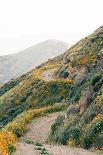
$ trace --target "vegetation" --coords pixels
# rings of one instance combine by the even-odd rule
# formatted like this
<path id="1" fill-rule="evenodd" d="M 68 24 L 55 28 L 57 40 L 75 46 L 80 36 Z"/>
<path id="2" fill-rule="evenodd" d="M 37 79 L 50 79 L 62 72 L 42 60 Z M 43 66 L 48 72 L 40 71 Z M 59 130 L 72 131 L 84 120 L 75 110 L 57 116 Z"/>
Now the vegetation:
<path id="1" fill-rule="evenodd" d="M 62 70 L 63 67 L 67 69 L 68 71 L 68 78 L 74 81 L 74 85 L 72 85 L 72 86 L 67 97 L 69 102 L 73 105 L 78 105 L 79 109 L 80 107 L 80 112 L 74 113 L 76 114 L 70 115 L 68 113 L 68 117 L 63 121 L 62 125 L 57 124 L 57 119 L 53 125 L 54 127 L 56 123 L 57 125 L 53 133 L 53 130 L 51 126 L 51 131 L 50 140 L 53 141 L 63 144 L 66 144 L 74 146 L 79 146 L 87 149 L 93 147 L 95 147 L 99 149 L 103 149 L 103 141 L 101 137 L 99 136 L 103 134 L 103 115 L 102 117 L 103 109 L 103 74 L 102 70 L 103 66 L 102 60 L 103 42 L 102 38 L 103 34 L 103 27 L 102 27 L 96 31 L 91 35 L 82 40 L 72 47 L 65 53 L 64 62 L 64 66 L 63 66 L 59 67 L 58 74 L 62 75 L 61 74 Z M 80 82 L 82 76 L 84 76 L 83 78 L 83 82 Z M 75 84 L 77 83 L 77 78 L 80 84 L 79 85 Z M 81 112 L 81 110 L 83 107 L 85 111 Z M 95 121 L 94 120 L 99 117 L 99 119 Z M 66 60 L 68 59 L 69 61 Z"/>
<path id="2" fill-rule="evenodd" d="M 43 144 L 36 142 L 33 141 L 29 139 L 28 139 L 24 141 L 28 144 L 31 144 L 36 146 L 35 149 L 41 151 L 39 153 L 43 155 L 49 155 L 48 150 L 46 150 L 44 146 L 43 145 Z"/>
<path id="3" fill-rule="evenodd" d="M 5 155 L 11 155 L 12 153 L 13 151 L 14 153 L 15 147 L 16 138 L 12 133 L 4 131 L 0 131 L 0 154 Z"/>
<path id="4" fill-rule="evenodd" d="M 63 104 L 59 104 L 61 105 L 57 105 L 46 107 L 41 108 L 37 109 L 29 109 L 29 110 L 22 113 L 18 116 L 11 122 L 6 125 L 4 129 L 5 130 L 10 131 L 8 132 L 12 132 L 18 137 L 22 136 L 25 131 L 25 127 L 27 123 L 28 123 L 33 119 L 37 117 L 42 116 L 42 115 L 54 112 L 61 111 L 65 109 L 66 109 L 67 105 Z"/>
<path id="5" fill-rule="evenodd" d="M 85 38 L 81 40 L 62 55 L 48 61 L 25 75 L 6 84 L 0 88 L 0 127 L 4 130 L 1 132 L 9 132 L 14 133 L 17 137 L 22 136 L 25 131 L 26 124 L 36 117 L 38 117 L 49 113 L 63 110 L 67 110 L 65 116 L 59 116 L 55 122 L 51 127 L 51 132 L 49 136 L 50 141 L 62 144 L 66 144 L 78 147 L 89 148 L 94 147 L 101 150 L 103 149 L 103 141 L 101 137 L 103 136 L 103 26 L 98 29 L 92 34 Z M 47 81 L 41 76 L 43 72 L 53 68 L 57 69 L 56 70 L 51 81 Z M 9 145 L 10 150 L 12 150 L 11 144 Z M 77 109 L 76 111 L 75 106 Z"/>

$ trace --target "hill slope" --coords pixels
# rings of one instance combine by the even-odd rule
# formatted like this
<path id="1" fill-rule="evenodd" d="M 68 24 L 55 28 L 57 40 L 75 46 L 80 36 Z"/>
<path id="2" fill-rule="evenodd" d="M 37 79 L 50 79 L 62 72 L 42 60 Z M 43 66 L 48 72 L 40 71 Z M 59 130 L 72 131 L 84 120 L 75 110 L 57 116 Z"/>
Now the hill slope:
<path id="1" fill-rule="evenodd" d="M 94 33 L 83 39 L 76 44 L 63 54 L 47 62 L 35 69 L 19 78 L 18 78 L 13 81 L 11 81 L 0 88 L 0 121 L 1 127 L 7 130 L 17 134 L 15 131 L 19 131 L 23 134 L 26 130 L 25 126 L 30 120 L 46 111 L 51 112 L 58 110 L 66 110 L 65 115 L 58 117 L 51 127 L 51 133 L 49 136 L 49 140 L 56 143 L 63 144 L 67 144 L 72 146 L 81 147 L 88 149 L 92 147 L 100 149 L 103 149 L 103 27 L 101 27 L 94 32 Z"/>
<path id="2" fill-rule="evenodd" d="M 28 72 L 29 71 L 33 68 L 48 60 L 50 58 L 52 58 L 63 52 L 67 50 L 68 46 L 64 42 L 56 40 L 48 40 L 32 47 L 25 49 L 25 50 L 11 55 L 3 56 L 0 57 L 0 83 L 3 83 L 9 81 L 9 80 L 17 77 L 23 74 Z"/>

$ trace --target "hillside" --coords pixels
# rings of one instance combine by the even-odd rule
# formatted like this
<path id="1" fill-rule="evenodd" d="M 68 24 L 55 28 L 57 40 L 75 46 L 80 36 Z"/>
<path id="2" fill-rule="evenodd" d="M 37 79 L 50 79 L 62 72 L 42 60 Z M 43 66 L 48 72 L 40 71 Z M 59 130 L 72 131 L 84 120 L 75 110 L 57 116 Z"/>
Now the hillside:
<path id="1" fill-rule="evenodd" d="M 43 63 L 49 59 L 54 57 L 66 51 L 68 47 L 67 44 L 61 41 L 55 40 L 48 40 L 34 46 L 28 48 L 20 52 L 13 54 L 4 56 L 0 56 L 0 84 L 7 82 L 10 80 L 15 78 L 25 73 L 26 73 L 35 67 Z"/>
<path id="2" fill-rule="evenodd" d="M 67 51 L 63 54 L 55 58 L 50 60 L 28 73 L 4 85 L 0 89 L 0 125 L 3 131 L 12 132 L 18 136 L 22 136 L 27 131 L 26 124 L 36 117 L 38 117 L 50 113 L 59 111 L 63 111 L 62 115 L 58 116 L 54 123 L 51 126 L 51 131 L 48 136 L 49 142 L 62 145 L 68 145 L 88 149 L 93 148 L 103 150 L 103 26 L 98 29 L 92 34 L 85 38 L 81 40 Z"/>

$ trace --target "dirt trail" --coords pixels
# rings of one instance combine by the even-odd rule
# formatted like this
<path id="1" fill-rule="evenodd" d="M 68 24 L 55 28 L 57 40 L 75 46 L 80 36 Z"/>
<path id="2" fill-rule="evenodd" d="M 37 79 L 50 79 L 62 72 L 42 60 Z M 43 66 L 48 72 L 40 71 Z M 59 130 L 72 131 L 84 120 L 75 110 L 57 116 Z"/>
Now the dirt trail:
<path id="1" fill-rule="evenodd" d="M 51 81 L 54 80 L 53 76 L 54 72 L 58 69 L 56 68 L 52 68 L 54 69 L 50 69 L 43 72 L 41 76 L 43 80 L 47 81 Z"/>
<path id="2" fill-rule="evenodd" d="M 27 144 L 24 142 L 19 142 L 17 146 L 16 152 L 12 155 L 39 155 L 39 153 L 36 149 L 35 151 L 35 147 L 32 145 Z"/>
<path id="3" fill-rule="evenodd" d="M 38 142 L 44 143 L 46 142 L 48 137 L 48 133 L 50 130 L 51 126 L 57 117 L 60 113 L 56 112 L 58 113 L 54 113 L 47 115 L 49 116 L 44 116 L 33 120 L 30 124 L 27 125 L 27 127 L 29 130 L 24 136 L 24 138 L 28 138 Z"/>
<path id="4" fill-rule="evenodd" d="M 46 116 L 40 117 L 36 119 L 34 119 L 31 123 L 27 125 L 27 127 L 29 130 L 19 141 L 17 149 L 15 153 L 13 154 L 16 155 L 39 155 L 41 154 L 40 151 L 36 150 L 34 145 L 28 144 L 25 143 L 24 139 L 28 139 L 28 138 L 32 140 L 43 144 L 43 147 L 48 151 L 49 155 L 96 155 L 96 154 L 83 149 L 77 148 L 71 148 L 68 146 L 51 145 L 46 144 L 47 139 L 49 131 L 50 131 L 50 128 L 52 124 L 57 117 L 60 113 L 53 113 Z"/>

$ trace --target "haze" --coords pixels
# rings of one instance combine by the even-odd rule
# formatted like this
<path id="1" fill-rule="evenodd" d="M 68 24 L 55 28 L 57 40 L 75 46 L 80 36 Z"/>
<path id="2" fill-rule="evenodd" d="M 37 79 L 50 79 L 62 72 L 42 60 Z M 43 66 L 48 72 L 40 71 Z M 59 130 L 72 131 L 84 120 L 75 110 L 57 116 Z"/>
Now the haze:
<path id="1" fill-rule="evenodd" d="M 70 44 L 73 44 L 77 41 L 103 24 L 103 0 L 8 0 L 0 0 L 0 55 L 3 55 L 16 52 L 38 43 L 49 39 L 55 39 L 64 41 Z"/>

